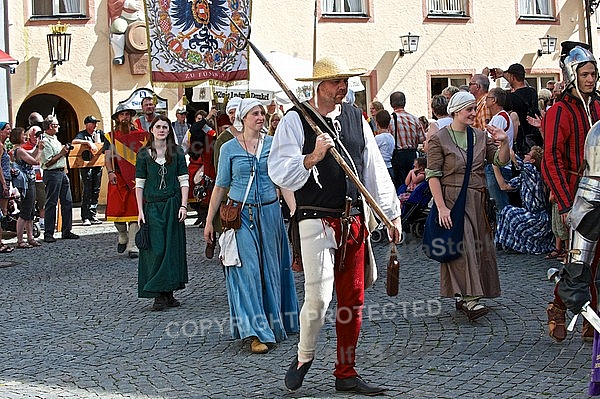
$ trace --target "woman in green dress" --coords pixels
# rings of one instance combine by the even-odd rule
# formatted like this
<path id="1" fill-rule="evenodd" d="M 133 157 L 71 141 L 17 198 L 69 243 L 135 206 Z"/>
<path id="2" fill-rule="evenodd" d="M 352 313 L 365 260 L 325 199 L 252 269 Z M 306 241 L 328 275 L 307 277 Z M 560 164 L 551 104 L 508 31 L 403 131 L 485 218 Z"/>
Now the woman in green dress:
<path id="1" fill-rule="evenodd" d="M 149 249 L 140 249 L 138 268 L 138 296 L 142 298 L 154 298 L 153 310 L 161 311 L 167 308 L 180 306 L 180 302 L 174 298 L 173 291 L 183 289 L 188 280 L 186 252 L 185 219 L 187 215 L 187 203 L 189 187 L 187 167 L 184 154 L 175 142 L 171 121 L 165 116 L 159 115 L 151 123 L 148 144 L 139 150 L 136 165 L 136 195 L 139 214 L 138 223 L 147 223 L 149 234 Z"/>

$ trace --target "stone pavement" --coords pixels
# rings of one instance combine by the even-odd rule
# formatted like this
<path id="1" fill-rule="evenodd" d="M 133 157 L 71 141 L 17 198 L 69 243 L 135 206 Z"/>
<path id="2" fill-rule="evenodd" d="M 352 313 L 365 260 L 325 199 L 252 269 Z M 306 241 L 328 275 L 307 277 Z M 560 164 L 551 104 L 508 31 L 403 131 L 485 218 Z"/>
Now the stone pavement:
<path id="1" fill-rule="evenodd" d="M 189 224 L 187 231 L 190 281 L 186 289 L 175 294 L 183 306 L 162 312 L 151 312 L 151 299 L 137 299 L 137 262 L 116 253 L 116 232 L 110 223 L 73 230 L 83 237 L 0 255 L 0 278 L 2 290 L 0 337 L 0 398 L 339 398 L 359 396 L 336 394 L 334 387 L 335 332 L 330 321 L 323 328 L 315 361 L 301 389 L 290 395 L 283 385 L 283 375 L 295 353 L 296 336 L 292 336 L 264 355 L 251 355 L 248 343 L 229 338 L 227 298 L 221 266 L 205 259 L 201 230 Z M 552 287 L 545 277 L 547 267 L 558 263 L 543 260 L 543 256 L 498 254 L 503 296 L 487 302 L 492 312 L 475 322 L 469 322 L 464 315 L 455 311 L 453 300 L 439 298 L 439 267 L 416 248 L 416 241 L 409 239 L 399 250 L 401 265 L 401 294 L 391 299 L 385 295 L 386 245 L 375 246 L 380 266 L 380 280 L 367 292 L 363 328 L 358 350 L 358 371 L 368 380 L 389 386 L 388 398 L 585 398 L 590 367 L 591 344 L 581 341 L 581 326 L 561 344 L 554 344 L 545 332 L 545 306 L 550 299 Z M 298 293 L 302 299 L 302 275 L 296 274 Z"/>

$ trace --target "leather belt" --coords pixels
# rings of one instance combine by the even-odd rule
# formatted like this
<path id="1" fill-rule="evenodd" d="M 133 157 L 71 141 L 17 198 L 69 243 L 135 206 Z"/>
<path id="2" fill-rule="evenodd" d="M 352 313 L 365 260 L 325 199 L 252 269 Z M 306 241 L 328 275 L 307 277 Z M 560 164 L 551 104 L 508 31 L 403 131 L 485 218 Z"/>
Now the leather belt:
<path id="1" fill-rule="evenodd" d="M 587 176 L 577 172 L 570 170 L 567 169 L 566 172 L 570 174 L 574 175 L 580 178 L 584 177 L 587 178 L 595 180 L 600 181 L 600 177 L 596 176 Z"/>
<path id="2" fill-rule="evenodd" d="M 279 200 L 276 198 L 270 201 L 258 204 L 259 203 L 246 203 L 245 205 L 249 206 L 250 207 L 256 207 L 269 205 L 274 203 Z"/>
<path id="3" fill-rule="evenodd" d="M 344 211 L 343 209 L 334 208 L 330 208 L 315 206 L 298 206 L 296 212 L 298 220 L 311 219 L 327 217 L 338 218 L 342 218 Z M 350 212 L 350 216 L 356 216 L 362 214 L 362 206 L 356 205 L 351 207 Z"/>

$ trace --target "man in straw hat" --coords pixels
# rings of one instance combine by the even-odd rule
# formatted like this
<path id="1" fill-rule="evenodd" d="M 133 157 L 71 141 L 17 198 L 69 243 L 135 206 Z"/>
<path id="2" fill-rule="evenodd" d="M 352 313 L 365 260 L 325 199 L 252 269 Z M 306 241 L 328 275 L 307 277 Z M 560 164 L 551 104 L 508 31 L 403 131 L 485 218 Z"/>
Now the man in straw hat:
<path id="1" fill-rule="evenodd" d="M 286 387 L 292 391 L 299 388 L 314 359 L 318 338 L 335 285 L 338 304 L 336 325 L 337 341 L 337 359 L 334 372 L 336 390 L 372 395 L 383 393 L 387 389 L 366 383 L 355 370 L 356 349 L 361 326 L 364 289 L 372 284 L 376 278 L 376 270 L 369 240 L 368 222 L 370 213 L 357 188 L 345 174 L 328 150 L 334 146 L 356 173 L 396 228 L 389 233 L 395 242 L 399 242 L 401 233 L 400 206 L 394 187 L 386 168 L 370 128 L 359 109 L 342 102 L 346 95 L 349 77 L 361 75 L 364 71 L 348 68 L 341 59 L 326 57 L 315 63 L 312 77 L 297 80 L 313 82 L 315 95 L 305 107 L 324 133 L 317 136 L 296 107 L 292 108 L 281 121 L 275 135 L 268 162 L 270 176 L 276 185 L 294 192 L 297 207 L 295 215 L 298 225 L 305 278 L 305 298 L 300 317 L 300 335 L 297 354 L 285 376 Z M 345 212 L 346 197 L 351 205 L 350 212 Z"/>
<path id="2" fill-rule="evenodd" d="M 107 169 L 109 182 L 108 187 L 106 213 L 107 221 L 113 221 L 118 232 L 118 239 L 117 252 L 122 253 L 126 251 L 130 258 L 137 258 L 138 250 L 135 244 L 135 235 L 138 229 L 138 213 L 135 192 L 135 165 L 138 151 L 147 140 L 147 132 L 137 129 L 131 119 L 136 115 L 136 111 L 129 108 L 124 104 L 119 104 L 115 112 L 112 116 L 115 126 L 113 131 L 104 135 L 109 142 L 105 145 L 105 165 Z"/>

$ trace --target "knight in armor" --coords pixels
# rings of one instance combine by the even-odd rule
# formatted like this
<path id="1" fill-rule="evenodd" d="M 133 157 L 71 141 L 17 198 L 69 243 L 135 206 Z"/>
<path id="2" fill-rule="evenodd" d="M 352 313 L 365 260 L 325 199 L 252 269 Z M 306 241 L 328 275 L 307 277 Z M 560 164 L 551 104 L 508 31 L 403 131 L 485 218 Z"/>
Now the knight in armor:
<path id="1" fill-rule="evenodd" d="M 600 142 L 600 126 L 596 123 L 600 118 L 600 101 L 596 88 L 598 77 L 597 63 L 587 44 L 567 41 L 562 43 L 560 63 L 566 88 L 560 98 L 548 111 L 544 119 L 545 141 L 547 145 L 542 162 L 542 175 L 556 200 L 563 223 L 570 226 L 570 247 L 560 279 L 555 288 L 554 300 L 547 307 L 549 335 L 558 343 L 566 338 L 565 316 L 567 309 L 576 314 L 584 315 L 583 339 L 591 339 L 594 335 L 593 328 L 587 320 L 597 317 L 593 311 L 597 306 L 597 291 L 595 285 L 595 278 L 598 261 L 596 254 L 596 244 L 600 230 L 598 222 L 600 198 L 600 160 L 597 155 Z"/>

